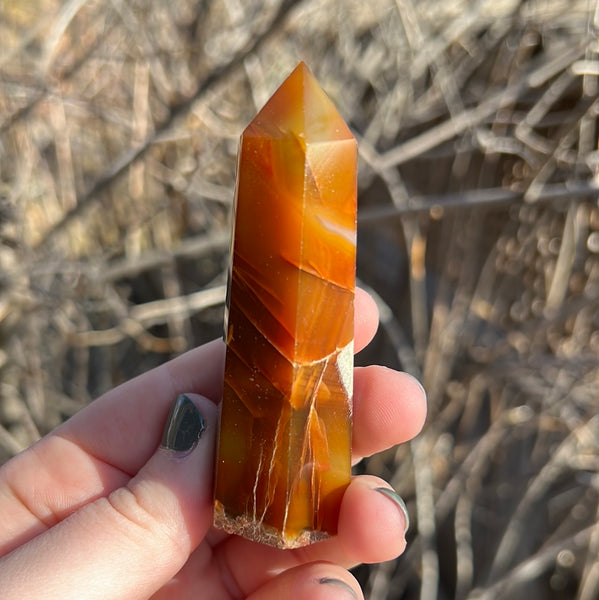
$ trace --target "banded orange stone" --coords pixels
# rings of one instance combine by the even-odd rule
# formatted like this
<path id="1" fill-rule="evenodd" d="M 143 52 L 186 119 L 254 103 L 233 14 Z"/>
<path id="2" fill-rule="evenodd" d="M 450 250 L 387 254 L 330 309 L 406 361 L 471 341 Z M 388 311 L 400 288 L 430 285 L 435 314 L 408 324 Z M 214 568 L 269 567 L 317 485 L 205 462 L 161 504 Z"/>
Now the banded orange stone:
<path id="1" fill-rule="evenodd" d="M 306 65 L 301 62 L 242 133 L 238 167 L 234 230 L 226 328 L 226 357 L 215 485 L 215 525 L 227 531 L 282 548 L 299 547 L 336 533 L 340 501 L 350 479 L 356 229 L 357 143 L 349 129 Z"/>

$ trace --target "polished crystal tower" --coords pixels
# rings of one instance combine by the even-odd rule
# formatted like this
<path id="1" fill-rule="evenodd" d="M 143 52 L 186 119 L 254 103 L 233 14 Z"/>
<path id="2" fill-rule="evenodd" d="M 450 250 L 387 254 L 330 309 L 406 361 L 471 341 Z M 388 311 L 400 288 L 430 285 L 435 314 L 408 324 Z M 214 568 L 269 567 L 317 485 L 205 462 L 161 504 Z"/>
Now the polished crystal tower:
<path id="1" fill-rule="evenodd" d="M 282 548 L 299 547 L 336 533 L 340 501 L 351 476 L 351 426 L 356 233 L 357 144 L 353 135 L 305 64 L 300 62 L 242 134 L 236 192 L 235 221 L 226 328 L 226 358 L 215 483 L 215 525 L 227 531 Z"/>

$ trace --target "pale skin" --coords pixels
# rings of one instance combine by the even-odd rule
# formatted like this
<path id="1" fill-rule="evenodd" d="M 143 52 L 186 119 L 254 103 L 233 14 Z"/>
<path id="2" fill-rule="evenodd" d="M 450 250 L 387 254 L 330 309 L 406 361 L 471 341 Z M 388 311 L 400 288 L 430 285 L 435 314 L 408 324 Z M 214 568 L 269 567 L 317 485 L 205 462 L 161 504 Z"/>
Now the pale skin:
<path id="1" fill-rule="evenodd" d="M 336 537 L 298 550 L 278 550 L 212 529 L 212 483 L 218 400 L 221 392 L 224 351 L 223 341 L 215 341 L 194 350 L 109 392 L 0 469 L 0 588 L 3 600 L 42 599 L 180 600 L 279 599 L 311 600 L 364 598 L 358 584 L 347 569 L 361 562 L 372 563 L 393 559 L 405 551 L 405 519 L 396 504 L 375 489 L 389 485 L 377 476 L 355 476 L 343 496 Z M 421 386 L 410 376 L 382 367 L 355 368 L 353 462 L 413 438 L 423 427 L 427 406 Z M 185 392 L 198 407 L 207 425 L 195 449 L 183 457 L 158 446 L 168 412 L 176 396 Z M 376 305 L 366 293 L 357 290 L 355 344 L 357 352 L 370 342 L 378 325 Z M 330 579 L 338 583 L 322 585 Z"/>

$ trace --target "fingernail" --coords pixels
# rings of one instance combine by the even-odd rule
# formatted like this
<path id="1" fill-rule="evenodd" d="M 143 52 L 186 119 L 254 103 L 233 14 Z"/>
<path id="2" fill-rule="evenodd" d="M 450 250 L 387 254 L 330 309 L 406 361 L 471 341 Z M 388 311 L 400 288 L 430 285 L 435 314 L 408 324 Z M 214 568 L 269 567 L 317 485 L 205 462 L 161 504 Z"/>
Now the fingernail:
<path id="1" fill-rule="evenodd" d="M 178 452 L 189 452 L 196 446 L 205 428 L 205 423 L 204 419 L 195 405 L 186 395 L 180 395 L 175 401 L 171 407 L 166 423 L 161 442 L 161 447 Z"/>
<path id="2" fill-rule="evenodd" d="M 358 596 L 350 585 L 343 581 L 335 578 L 324 577 L 319 579 L 319 583 L 325 585 L 332 585 L 337 586 L 349 592 L 354 599 L 358 600 Z"/>
<path id="3" fill-rule="evenodd" d="M 410 523 L 409 514 L 406 505 L 404 501 L 398 493 L 394 490 L 389 488 L 383 487 L 379 487 L 374 489 L 393 501 L 396 505 L 402 512 L 404 516 L 405 520 L 405 534 L 408 531 Z"/>
<path id="4" fill-rule="evenodd" d="M 427 395 L 427 393 L 423 385 L 420 380 L 413 375 L 409 373 L 406 373 L 417 385 L 420 389 L 426 401 L 428 400 Z"/>

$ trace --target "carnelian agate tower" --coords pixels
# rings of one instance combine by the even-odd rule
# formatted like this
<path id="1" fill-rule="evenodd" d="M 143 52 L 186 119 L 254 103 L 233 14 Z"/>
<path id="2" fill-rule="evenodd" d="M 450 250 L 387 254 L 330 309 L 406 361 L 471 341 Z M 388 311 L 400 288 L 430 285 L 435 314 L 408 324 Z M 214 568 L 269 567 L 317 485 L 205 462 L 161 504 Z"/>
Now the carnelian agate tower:
<path id="1" fill-rule="evenodd" d="M 307 67 L 300 63 L 242 134 L 239 159 L 234 237 L 226 335 L 226 359 L 215 489 L 215 525 L 221 529 L 282 548 L 299 547 L 336 532 L 340 500 L 350 479 L 352 374 L 355 274 L 357 146 L 355 138 Z"/>

